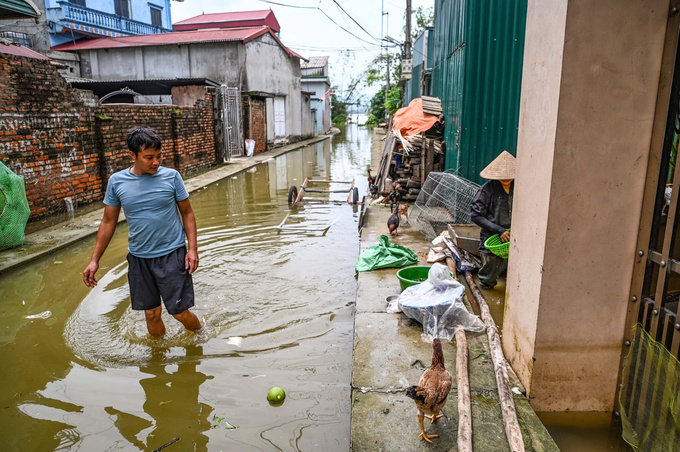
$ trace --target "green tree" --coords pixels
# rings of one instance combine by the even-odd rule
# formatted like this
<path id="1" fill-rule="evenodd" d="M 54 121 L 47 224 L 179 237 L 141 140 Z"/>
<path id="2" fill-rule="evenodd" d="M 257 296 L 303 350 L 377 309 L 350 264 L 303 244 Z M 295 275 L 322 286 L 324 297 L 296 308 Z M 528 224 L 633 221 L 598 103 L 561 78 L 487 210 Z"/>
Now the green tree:
<path id="1" fill-rule="evenodd" d="M 398 109 L 402 107 L 403 93 L 403 88 L 394 86 L 387 94 L 384 104 L 384 107 L 390 115 L 394 115 Z"/>
<path id="2" fill-rule="evenodd" d="M 346 124 L 347 112 L 347 104 L 341 100 L 337 98 L 336 94 L 331 94 L 331 120 L 334 125 L 342 125 Z"/>
<path id="3" fill-rule="evenodd" d="M 416 10 L 412 12 L 412 25 L 411 37 L 413 43 L 425 28 L 434 24 L 434 11 L 432 7 L 426 8 L 420 5 Z"/>
<path id="4" fill-rule="evenodd" d="M 376 126 L 385 120 L 385 101 L 386 97 L 385 95 L 386 87 L 384 84 L 377 93 L 373 97 L 370 102 L 369 110 L 369 114 L 366 123 L 367 126 Z"/>

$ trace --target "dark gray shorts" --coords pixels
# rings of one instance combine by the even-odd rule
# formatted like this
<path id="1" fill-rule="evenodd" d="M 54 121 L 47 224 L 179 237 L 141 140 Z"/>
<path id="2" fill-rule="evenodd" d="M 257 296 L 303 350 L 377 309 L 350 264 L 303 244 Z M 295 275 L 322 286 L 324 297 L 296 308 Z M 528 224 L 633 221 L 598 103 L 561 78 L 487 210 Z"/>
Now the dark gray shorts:
<path id="1" fill-rule="evenodd" d="M 159 307 L 162 299 L 168 312 L 172 315 L 178 314 L 194 306 L 194 294 L 192 277 L 185 268 L 185 257 L 187 252 L 185 247 L 182 247 L 164 256 L 153 258 L 140 258 L 128 253 L 127 260 L 129 264 L 128 273 L 128 279 L 130 288 L 132 309 L 137 310 L 149 310 Z"/>

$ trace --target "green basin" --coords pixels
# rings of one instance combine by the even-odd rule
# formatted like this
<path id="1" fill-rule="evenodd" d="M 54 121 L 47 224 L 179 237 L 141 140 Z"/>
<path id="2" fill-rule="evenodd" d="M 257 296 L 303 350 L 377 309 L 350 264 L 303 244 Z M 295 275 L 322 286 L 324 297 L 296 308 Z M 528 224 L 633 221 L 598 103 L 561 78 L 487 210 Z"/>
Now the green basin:
<path id="1" fill-rule="evenodd" d="M 401 288 L 403 290 L 411 286 L 416 285 L 423 281 L 427 279 L 430 266 L 413 266 L 409 267 L 406 267 L 399 270 L 396 275 L 400 282 Z"/>

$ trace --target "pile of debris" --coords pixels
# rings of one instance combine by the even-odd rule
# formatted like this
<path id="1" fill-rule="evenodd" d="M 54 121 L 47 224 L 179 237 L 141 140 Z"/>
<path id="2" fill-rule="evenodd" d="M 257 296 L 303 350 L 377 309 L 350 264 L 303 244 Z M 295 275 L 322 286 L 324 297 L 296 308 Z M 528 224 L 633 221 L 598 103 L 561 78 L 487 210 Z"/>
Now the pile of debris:
<path id="1" fill-rule="evenodd" d="M 376 183 L 379 194 L 384 194 L 393 190 L 393 182 L 399 186 L 402 200 L 412 202 L 416 200 L 426 179 L 430 172 L 444 172 L 445 154 L 445 143 L 443 139 L 444 126 L 440 99 L 431 97 L 421 97 L 413 100 L 408 106 L 401 109 L 396 112 L 389 125 L 379 169 L 376 175 Z"/>

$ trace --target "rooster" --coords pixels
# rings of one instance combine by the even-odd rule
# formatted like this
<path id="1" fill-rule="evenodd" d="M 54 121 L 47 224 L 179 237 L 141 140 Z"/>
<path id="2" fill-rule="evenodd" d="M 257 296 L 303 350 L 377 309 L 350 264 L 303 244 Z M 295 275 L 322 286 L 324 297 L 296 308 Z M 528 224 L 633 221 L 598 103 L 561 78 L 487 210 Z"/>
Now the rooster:
<path id="1" fill-rule="evenodd" d="M 401 185 L 397 184 L 398 183 L 393 183 L 393 187 L 388 196 L 388 201 L 390 205 L 390 210 L 392 210 L 394 204 L 398 204 L 401 200 L 402 196 L 402 192 L 401 194 L 402 189 Z"/>
<path id="2" fill-rule="evenodd" d="M 368 167 L 368 187 L 372 198 L 374 199 L 377 197 L 378 193 L 378 187 L 376 184 L 376 180 L 374 176 L 372 176 L 370 167 L 369 169 Z"/>
<path id="3" fill-rule="evenodd" d="M 424 417 L 428 417 L 433 423 L 439 418 L 443 416 L 439 414 L 445 404 L 452 385 L 452 376 L 446 369 L 444 365 L 444 358 L 440 339 L 435 338 L 433 342 L 433 353 L 432 364 L 422 375 L 417 386 L 410 386 L 406 391 L 406 396 L 414 399 L 417 409 L 419 422 L 421 430 L 420 436 L 428 442 L 433 442 L 429 439 L 440 435 L 427 435 L 424 426 Z"/>

